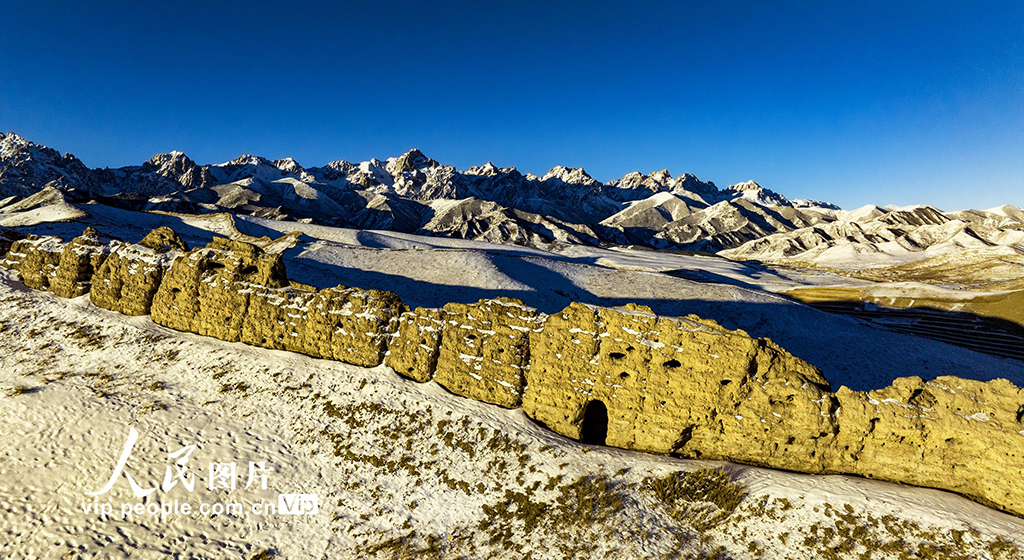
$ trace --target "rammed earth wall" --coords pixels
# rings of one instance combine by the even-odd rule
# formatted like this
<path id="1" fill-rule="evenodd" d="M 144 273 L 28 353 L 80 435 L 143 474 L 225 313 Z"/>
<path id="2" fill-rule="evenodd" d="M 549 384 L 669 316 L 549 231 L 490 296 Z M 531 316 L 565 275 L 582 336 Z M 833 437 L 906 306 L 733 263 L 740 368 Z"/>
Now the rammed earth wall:
<path id="1" fill-rule="evenodd" d="M 525 381 L 525 372 L 530 360 L 529 333 L 542 325 L 542 320 L 535 309 L 525 306 L 520 301 L 508 298 L 499 298 L 470 304 L 450 303 L 445 305 L 441 313 L 444 326 L 434 380 L 455 394 L 514 409 L 521 404 Z"/>
<path id="2" fill-rule="evenodd" d="M 632 305 L 619 309 L 600 308 L 575 303 L 548 318 L 543 327 L 530 336 L 531 361 L 523 407 L 527 414 L 566 436 L 579 439 L 588 407 L 599 401 L 608 413 L 607 444 L 623 448 L 761 464 L 808 472 L 822 472 L 828 468 L 818 450 L 818 439 L 832 437 L 838 429 L 833 413 L 834 399 L 821 372 L 765 339 L 755 339 L 740 331 L 730 331 L 711 321 L 692 316 L 685 318 L 658 317 L 648 308 Z"/>
<path id="3" fill-rule="evenodd" d="M 206 247 L 189 250 L 169 228 L 154 230 L 141 244 L 101 243 L 92 228 L 68 244 L 55 237 L 15 239 L 2 265 L 19 272 L 25 285 L 69 298 L 88 293 L 96 306 L 128 314 L 150 314 L 155 322 L 176 329 L 267 348 L 287 350 L 367 367 L 384 364 L 416 382 L 436 381 L 455 394 L 510 408 L 521 407 L 528 416 L 566 437 L 628 449 L 737 462 L 811 473 L 845 473 L 954 491 L 1003 510 L 1024 516 L 1024 413 L 1024 391 L 1005 380 L 982 382 L 946 376 L 927 382 L 917 377 L 896 379 L 890 387 L 868 392 L 832 390 L 819 370 L 766 339 L 758 339 L 698 317 L 658 317 L 647 307 L 604 308 L 574 303 L 557 314 L 544 315 L 518 301 L 502 298 L 469 304 L 450 303 L 441 309 L 408 308 L 394 293 L 341 286 L 319 290 L 289 282 L 281 257 L 248 243 L 218 238 Z"/>
<path id="4" fill-rule="evenodd" d="M 22 282 L 28 287 L 38 290 L 49 290 L 56 277 L 57 268 L 60 262 L 61 255 L 66 244 L 60 238 L 52 236 L 38 237 L 31 237 L 13 242 L 5 259 L 1 264 L 5 267 L 19 272 Z"/>

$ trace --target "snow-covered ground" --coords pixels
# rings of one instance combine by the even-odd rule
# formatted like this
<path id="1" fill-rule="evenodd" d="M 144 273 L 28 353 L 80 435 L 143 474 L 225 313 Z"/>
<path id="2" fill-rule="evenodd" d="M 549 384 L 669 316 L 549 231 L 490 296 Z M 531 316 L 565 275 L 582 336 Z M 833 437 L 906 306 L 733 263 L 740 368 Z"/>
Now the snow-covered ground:
<path id="1" fill-rule="evenodd" d="M 209 339 L 160 327 L 145 317 L 129 317 L 94 308 L 85 296 L 71 301 L 26 289 L 5 272 L 0 273 L 0 412 L 6 437 L 0 438 L 0 557 L 9 558 L 240 558 L 525 558 L 600 558 L 704 557 L 753 558 L 863 557 L 1018 558 L 1024 549 L 1024 522 L 949 493 L 841 476 L 809 476 L 735 465 L 682 460 L 579 444 L 559 437 L 532 423 L 520 410 L 507 410 L 451 395 L 432 382 L 421 385 L 399 377 L 385 367 L 369 369 Z M 648 479 L 709 466 L 725 468 L 746 494 L 731 516 L 702 523 L 696 504 L 675 517 Z M 186 471 L 196 476 L 192 492 L 182 484 L 135 499 L 126 478 L 119 478 L 107 494 L 88 497 L 109 479 L 132 427 L 141 434 L 124 468 L 143 488 L 160 487 L 172 453 L 193 444 Z M 255 514 L 252 506 L 276 502 L 279 493 L 316 494 L 320 511 L 314 515 Z M 238 487 L 232 491 L 208 488 L 210 463 L 238 463 Z M 241 504 L 242 515 L 180 514 L 184 502 L 198 509 L 203 504 Z M 121 515 L 122 504 L 152 503 L 172 508 L 176 500 L 179 513 Z M 269 472 L 267 490 L 244 487 L 250 463 L 264 461 Z M 91 508 L 110 502 L 113 515 L 103 516 Z"/>

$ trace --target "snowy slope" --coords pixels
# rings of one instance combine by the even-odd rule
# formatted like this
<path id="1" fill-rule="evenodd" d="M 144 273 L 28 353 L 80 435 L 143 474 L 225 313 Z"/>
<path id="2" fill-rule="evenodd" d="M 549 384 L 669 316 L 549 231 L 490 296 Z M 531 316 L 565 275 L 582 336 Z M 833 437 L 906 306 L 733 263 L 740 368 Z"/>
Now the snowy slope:
<path id="1" fill-rule="evenodd" d="M 864 207 L 843 215 L 836 221 L 764 236 L 720 253 L 730 258 L 811 263 L 838 268 L 856 269 L 889 266 L 928 259 L 944 254 L 999 246 L 1010 247 L 1024 243 L 1024 229 L 1003 228 L 988 218 L 962 213 L 955 220 L 931 207 L 917 206 L 901 208 Z"/>

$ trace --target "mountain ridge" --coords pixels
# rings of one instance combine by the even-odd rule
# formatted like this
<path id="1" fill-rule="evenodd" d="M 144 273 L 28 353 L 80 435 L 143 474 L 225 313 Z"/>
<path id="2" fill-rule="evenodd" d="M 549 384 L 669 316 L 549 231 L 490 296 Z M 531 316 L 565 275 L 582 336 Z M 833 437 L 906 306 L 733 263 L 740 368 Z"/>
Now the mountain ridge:
<path id="1" fill-rule="evenodd" d="M 437 161 L 415 148 L 395 157 L 357 162 L 334 160 L 322 166 L 305 167 L 291 157 L 272 159 L 248 153 L 226 162 L 200 165 L 179 150 L 156 155 L 140 165 L 91 169 L 73 155 L 28 141 L 15 133 L 0 133 L 0 200 L 18 201 L 49 187 L 63 193 L 68 202 L 94 200 L 101 203 L 136 210 L 202 214 L 223 212 L 328 225 L 492 241 L 546 248 L 560 244 L 625 245 L 713 252 L 734 258 L 814 260 L 838 247 L 853 247 L 852 254 L 883 253 L 887 242 L 903 252 L 972 245 L 1015 245 L 1024 243 L 1024 212 L 1012 206 L 945 213 L 931 206 L 893 207 L 867 206 L 848 212 L 826 201 L 790 199 L 751 180 L 723 188 L 685 172 L 675 177 L 666 169 L 645 174 L 637 171 L 608 182 L 597 181 L 582 167 L 555 166 L 541 177 L 489 162 L 463 170 Z M 965 227 L 945 225 L 954 220 Z"/>

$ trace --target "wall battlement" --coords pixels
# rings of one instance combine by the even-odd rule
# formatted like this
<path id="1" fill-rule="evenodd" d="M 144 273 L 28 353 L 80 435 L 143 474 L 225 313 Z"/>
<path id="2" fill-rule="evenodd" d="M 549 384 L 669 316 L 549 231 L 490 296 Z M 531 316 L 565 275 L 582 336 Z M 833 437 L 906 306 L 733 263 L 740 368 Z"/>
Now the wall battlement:
<path id="1" fill-rule="evenodd" d="M 1005 380 L 982 382 L 946 376 L 928 382 L 918 377 L 899 378 L 889 387 L 873 391 L 832 390 L 820 370 L 773 343 L 698 317 L 661 317 L 641 305 L 607 308 L 576 303 L 548 316 L 513 299 L 499 298 L 470 304 L 450 303 L 440 309 L 410 308 L 393 292 L 339 286 L 320 290 L 289 281 L 281 256 L 244 242 L 218 238 L 207 246 L 190 250 L 168 227 L 155 230 L 138 244 L 102 241 L 91 227 L 69 243 L 55 237 L 14 239 L 2 265 L 19 272 L 25 285 L 69 298 L 87 294 L 96 306 L 131 315 L 150 314 L 154 322 L 174 329 L 368 367 L 384 364 L 415 382 L 435 381 L 455 394 L 509 408 L 521 407 L 528 416 L 565 437 L 627 449 L 736 462 L 809 473 L 844 473 L 954 491 L 1008 512 L 1024 516 L 1024 434 L 1024 391 Z"/>

